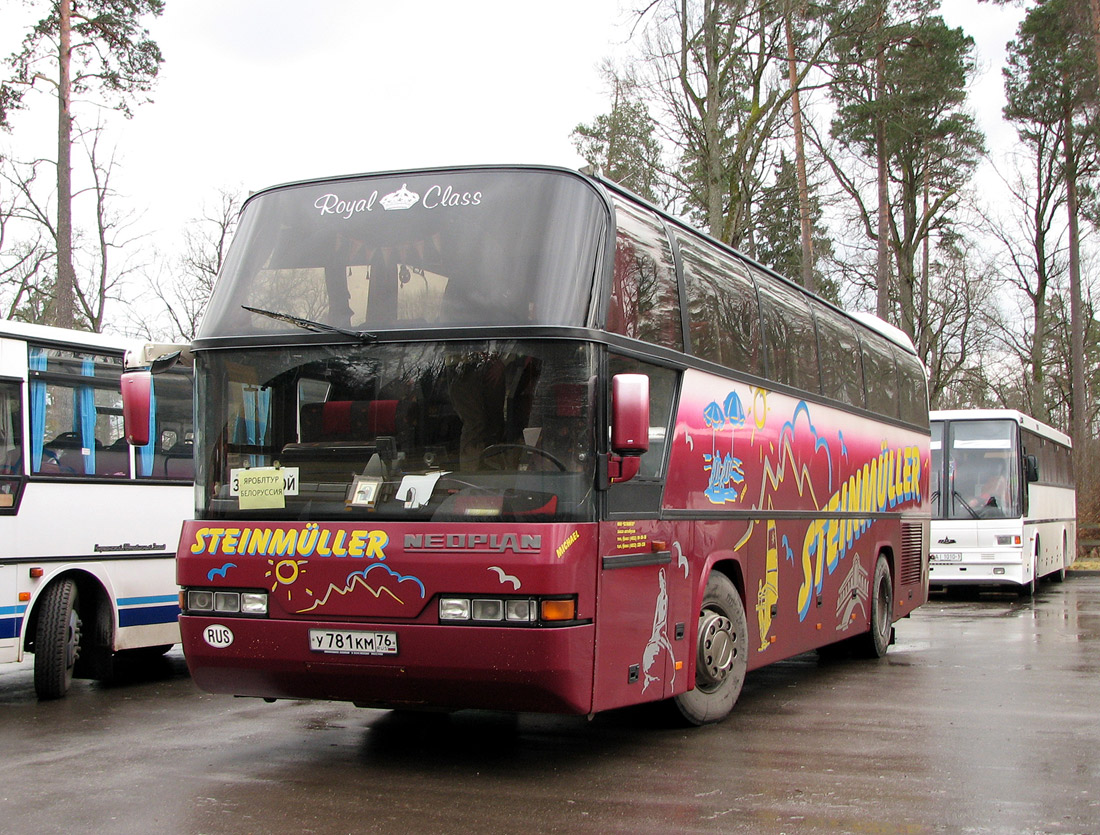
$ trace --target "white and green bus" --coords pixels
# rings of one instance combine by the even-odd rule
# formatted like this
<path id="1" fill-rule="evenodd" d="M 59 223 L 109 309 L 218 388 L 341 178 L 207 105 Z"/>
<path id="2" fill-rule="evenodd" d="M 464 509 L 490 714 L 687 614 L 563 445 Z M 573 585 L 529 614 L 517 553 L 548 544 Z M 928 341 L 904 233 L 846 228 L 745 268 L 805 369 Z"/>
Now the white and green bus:
<path id="1" fill-rule="evenodd" d="M 1076 556 L 1076 503 L 1070 437 L 1016 410 L 973 410 L 931 411 L 931 461 L 930 486 L 932 503 L 930 587 L 941 588 L 964 586 L 1017 588 L 1022 594 L 1033 594 L 1038 580 L 1048 576 L 1060 582 Z"/>
<path id="2" fill-rule="evenodd" d="M 131 448 L 124 435 L 120 382 L 127 342 L 116 337 L 0 320 L 0 662 L 17 662 L 33 652 L 35 689 L 40 698 L 63 697 L 74 677 L 109 678 L 117 653 L 161 653 L 179 641 L 178 594 L 174 573 L 174 554 L 183 520 L 193 515 L 192 385 L 183 368 L 157 377 L 149 444 Z"/>

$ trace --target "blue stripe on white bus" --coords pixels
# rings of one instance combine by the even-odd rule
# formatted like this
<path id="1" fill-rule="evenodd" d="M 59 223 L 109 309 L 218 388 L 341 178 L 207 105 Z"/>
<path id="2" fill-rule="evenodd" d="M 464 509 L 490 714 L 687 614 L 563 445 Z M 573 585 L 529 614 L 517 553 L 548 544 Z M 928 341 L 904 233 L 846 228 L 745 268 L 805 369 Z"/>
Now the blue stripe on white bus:
<path id="1" fill-rule="evenodd" d="M 149 597 L 118 599 L 120 626 L 125 627 L 166 623 L 171 623 L 178 619 L 180 612 L 177 595 L 162 595 Z M 10 639 L 19 636 L 27 606 L 0 606 L 0 639 Z M 146 605 L 151 603 L 160 605 Z"/>
<path id="2" fill-rule="evenodd" d="M 126 627 L 176 622 L 180 614 L 180 609 L 177 601 L 169 605 L 124 608 L 119 610 L 119 623 L 121 627 Z"/>

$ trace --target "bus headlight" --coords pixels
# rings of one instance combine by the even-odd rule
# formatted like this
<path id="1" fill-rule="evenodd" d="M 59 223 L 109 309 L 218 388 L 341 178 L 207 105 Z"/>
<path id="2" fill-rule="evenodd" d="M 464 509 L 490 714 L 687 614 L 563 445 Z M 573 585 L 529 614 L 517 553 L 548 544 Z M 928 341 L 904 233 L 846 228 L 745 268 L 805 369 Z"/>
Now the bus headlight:
<path id="1" fill-rule="evenodd" d="M 268 596 L 266 592 L 258 591 L 230 591 L 203 589 L 189 589 L 184 592 L 185 611 L 191 613 L 206 613 L 230 615 L 264 616 L 268 615 Z"/>
<path id="2" fill-rule="evenodd" d="M 536 598 L 503 597 L 499 598 L 446 596 L 439 599 L 439 618 L 440 622 L 487 625 L 496 624 L 508 626 L 562 625 L 576 621 L 576 597 L 546 599 Z"/>
<path id="3" fill-rule="evenodd" d="M 267 604 L 267 594 L 262 592 L 242 592 L 240 598 L 240 610 L 243 614 L 262 615 L 266 615 L 268 611 Z"/>
<path id="4" fill-rule="evenodd" d="M 190 611 L 213 611 L 214 597 L 213 592 L 201 590 L 191 590 L 187 592 L 186 601 L 186 608 Z"/>

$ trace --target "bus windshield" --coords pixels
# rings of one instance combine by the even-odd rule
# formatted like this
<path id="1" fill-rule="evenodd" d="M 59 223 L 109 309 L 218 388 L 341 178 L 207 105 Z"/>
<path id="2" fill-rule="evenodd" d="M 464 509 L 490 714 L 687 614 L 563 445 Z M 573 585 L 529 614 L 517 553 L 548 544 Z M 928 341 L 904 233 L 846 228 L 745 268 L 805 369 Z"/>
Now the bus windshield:
<path id="1" fill-rule="evenodd" d="M 1021 511 L 1020 472 L 1015 422 L 1007 420 L 949 421 L 945 434 L 941 423 L 933 427 L 932 460 L 932 494 L 942 493 L 935 511 L 935 518 L 962 519 L 990 519 L 1020 517 Z M 939 491 L 943 470 L 943 448 L 947 450 L 947 491 Z"/>
<path id="2" fill-rule="evenodd" d="M 210 454 L 198 467 L 203 488 L 199 512 L 209 518 L 349 520 L 585 521 L 593 518 L 594 450 L 592 405 L 596 364 L 592 347 L 584 342 L 494 341 L 397 343 L 359 346 L 302 346 L 204 353 L 200 359 L 199 445 Z M 241 500 L 238 485 L 243 469 L 278 466 L 288 478 L 282 507 L 252 508 Z"/>
<path id="3" fill-rule="evenodd" d="M 300 333 L 299 327 L 316 330 L 349 329 L 366 333 L 386 329 L 508 325 L 587 325 L 600 245 L 610 220 L 608 210 L 593 188 L 583 180 L 554 171 L 501 171 L 465 170 L 351 178 L 280 187 L 257 194 L 248 202 L 197 338 Z"/>

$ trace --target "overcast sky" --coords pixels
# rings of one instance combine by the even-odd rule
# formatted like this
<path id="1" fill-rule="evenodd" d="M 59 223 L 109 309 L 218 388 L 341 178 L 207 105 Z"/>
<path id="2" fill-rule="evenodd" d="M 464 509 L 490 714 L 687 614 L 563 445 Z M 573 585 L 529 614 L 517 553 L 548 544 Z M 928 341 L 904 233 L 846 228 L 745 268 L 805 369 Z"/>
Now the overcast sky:
<path id="1" fill-rule="evenodd" d="M 185 221 L 198 215 L 222 187 L 251 189 L 311 176 L 450 164 L 530 162 L 581 166 L 569 137 L 574 126 L 608 110 L 608 101 L 598 72 L 601 61 L 621 48 L 629 33 L 631 0 L 557 0 L 549 4 L 510 0 L 414 0 L 408 3 L 374 0 L 167 0 L 165 14 L 150 25 L 165 58 L 153 103 L 139 106 L 133 119 L 112 131 L 120 166 L 116 185 L 165 249 L 173 246 Z M 950 24 L 963 26 L 977 41 L 982 74 L 974 88 L 974 105 L 992 148 L 1004 147 L 1015 135 L 1001 120 L 1003 45 L 1013 34 L 1021 12 L 966 0 L 945 0 L 943 12 Z M 22 156 L 50 153 L 56 116 L 53 101 L 42 95 L 28 98 L 29 110 L 14 117 L 15 132 L 0 141 Z M 0 12 L 0 44 L 7 55 L 18 45 L 8 40 L 26 31 L 9 1 Z"/>

